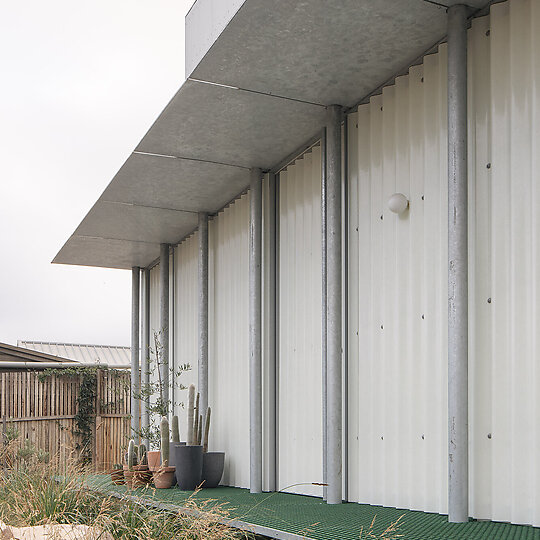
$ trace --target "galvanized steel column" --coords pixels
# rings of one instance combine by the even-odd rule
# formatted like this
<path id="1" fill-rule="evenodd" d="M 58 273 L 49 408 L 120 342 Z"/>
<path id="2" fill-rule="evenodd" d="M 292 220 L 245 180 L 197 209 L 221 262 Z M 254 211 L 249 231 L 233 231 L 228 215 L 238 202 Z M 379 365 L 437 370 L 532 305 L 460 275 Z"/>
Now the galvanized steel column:
<path id="1" fill-rule="evenodd" d="M 170 407 L 169 413 L 172 416 L 176 414 L 176 403 L 177 385 L 175 379 L 176 368 L 175 345 L 175 340 L 174 336 L 175 330 L 175 294 L 175 250 L 173 246 L 169 254 L 169 341 L 169 377 L 173 379 L 170 383 L 169 391 Z"/>
<path id="2" fill-rule="evenodd" d="M 132 267 L 132 302 L 131 325 L 131 423 L 132 439 L 138 440 L 140 412 L 140 388 L 139 355 L 139 317 L 140 295 L 140 267 Z"/>
<path id="3" fill-rule="evenodd" d="M 198 218 L 198 237 L 199 241 L 198 274 L 198 329 L 199 333 L 198 342 L 198 383 L 200 395 L 200 408 L 204 419 L 208 405 L 208 213 L 199 213 Z"/>
<path id="4" fill-rule="evenodd" d="M 141 348 L 141 381 L 143 392 L 143 398 L 141 402 L 141 424 L 143 432 L 147 435 L 150 425 L 150 417 L 148 407 L 148 397 L 147 393 L 150 381 L 150 374 L 149 363 L 150 355 L 149 351 L 150 343 L 150 270 L 146 268 L 143 271 L 142 301 Z M 149 444 L 149 440 L 146 436 L 143 442 L 147 448 L 150 448 Z"/>
<path id="5" fill-rule="evenodd" d="M 327 181 L 326 174 L 326 128 L 323 128 L 321 136 L 321 224 L 322 280 L 322 337 L 321 350 L 322 372 L 322 434 L 323 439 L 322 444 L 323 466 L 323 483 L 327 484 L 327 375 L 327 225 L 326 202 L 326 185 Z M 323 487 L 323 500 L 327 500 L 327 486 Z"/>
<path id="6" fill-rule="evenodd" d="M 277 179 L 275 174 L 269 174 L 269 181 L 268 214 L 264 217 L 268 228 L 268 239 L 269 239 L 267 268 L 268 272 L 268 295 L 266 299 L 268 303 L 268 319 L 267 323 L 268 331 L 268 358 L 266 359 L 268 367 L 268 437 L 269 441 L 268 458 L 269 481 L 268 491 L 277 491 L 277 358 Z"/>
<path id="7" fill-rule="evenodd" d="M 450 522 L 467 522 L 468 516 L 468 318 L 467 195 L 467 6 L 455 5 L 448 9 L 448 260 L 448 430 L 449 457 L 448 462 L 448 509 Z"/>
<path id="8" fill-rule="evenodd" d="M 159 281 L 160 287 L 160 329 L 161 355 L 160 364 L 161 381 L 163 392 L 162 398 L 167 415 L 169 411 L 169 244 L 163 243 L 160 246 L 160 261 L 159 265 L 160 275 Z"/>
<path id="9" fill-rule="evenodd" d="M 261 321 L 262 293 L 261 265 L 262 257 L 262 191 L 261 170 L 255 167 L 251 170 L 250 193 L 250 222 L 249 245 L 249 342 L 250 364 L 250 493 L 262 493 L 262 354 L 262 325 Z"/>
<path id="10" fill-rule="evenodd" d="M 348 357 L 348 326 L 349 314 L 348 310 L 349 272 L 348 240 L 349 236 L 348 226 L 349 222 L 348 189 L 348 116 L 345 114 L 343 118 L 343 127 L 342 168 L 342 207 L 343 211 L 342 220 L 342 277 L 343 281 L 342 286 L 342 296 L 343 300 L 342 311 L 343 315 L 342 326 L 342 359 L 343 379 L 342 383 L 343 395 L 343 436 L 342 440 L 345 441 L 343 452 L 343 464 L 342 468 L 343 480 L 343 490 L 342 499 L 348 502 L 349 492 L 349 481 L 348 477 L 349 465 L 348 431 L 349 421 L 349 396 L 348 373 L 349 366 Z"/>
<path id="11" fill-rule="evenodd" d="M 327 243 L 326 247 L 327 253 L 327 402 L 326 421 L 327 443 L 327 503 L 339 505 L 342 501 L 342 339 L 342 237 L 341 148 L 341 120 L 342 110 L 340 106 L 333 105 L 328 107 L 326 133 L 326 156 L 327 180 L 326 191 Z"/>

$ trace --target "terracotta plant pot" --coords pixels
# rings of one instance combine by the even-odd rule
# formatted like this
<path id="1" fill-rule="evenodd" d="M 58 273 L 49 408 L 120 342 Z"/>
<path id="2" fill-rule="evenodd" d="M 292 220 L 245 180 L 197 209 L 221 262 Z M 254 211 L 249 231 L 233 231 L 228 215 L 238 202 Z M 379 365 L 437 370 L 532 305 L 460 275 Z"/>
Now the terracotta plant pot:
<path id="1" fill-rule="evenodd" d="M 208 452 L 203 454 L 203 467 L 202 472 L 203 488 L 214 488 L 218 486 L 223 474 L 225 454 L 224 452 Z"/>
<path id="2" fill-rule="evenodd" d="M 124 465 L 123 467 L 123 471 L 125 480 L 125 482 L 128 488 L 131 489 L 133 488 L 133 476 L 134 472 L 133 470 L 129 470 L 128 465 Z"/>
<path id="3" fill-rule="evenodd" d="M 123 469 L 111 469 L 110 471 L 111 479 L 112 483 L 116 485 L 124 485 L 125 483 L 124 473 Z"/>
<path id="4" fill-rule="evenodd" d="M 170 466 L 168 467 L 161 467 L 157 470 L 153 472 L 153 478 L 154 484 L 157 489 L 167 489 L 171 488 L 174 476 L 175 471 L 175 467 Z"/>
<path id="5" fill-rule="evenodd" d="M 150 471 L 155 471 L 155 470 L 159 469 L 161 462 L 161 452 L 159 451 L 147 451 L 147 455 L 148 467 Z"/>
<path id="6" fill-rule="evenodd" d="M 147 465 L 138 465 L 133 467 L 133 487 L 136 488 L 144 487 L 148 485 L 152 482 L 152 473 L 149 469 Z"/>

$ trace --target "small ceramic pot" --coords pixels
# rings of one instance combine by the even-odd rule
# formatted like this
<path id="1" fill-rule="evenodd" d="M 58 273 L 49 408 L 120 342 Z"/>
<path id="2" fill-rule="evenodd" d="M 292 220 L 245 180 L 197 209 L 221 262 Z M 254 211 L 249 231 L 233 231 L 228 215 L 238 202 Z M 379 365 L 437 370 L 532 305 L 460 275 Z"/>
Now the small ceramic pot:
<path id="1" fill-rule="evenodd" d="M 181 490 L 188 490 L 193 491 L 201 482 L 203 459 L 202 446 L 177 445 L 175 448 L 176 455 L 175 460 L 177 464 L 176 475 L 178 486 Z"/>
<path id="2" fill-rule="evenodd" d="M 224 452 L 208 452 L 203 454 L 203 465 L 202 474 L 203 488 L 214 488 L 218 486 L 223 474 L 225 454 Z"/>
<path id="3" fill-rule="evenodd" d="M 147 451 L 147 455 L 148 467 L 150 471 L 155 471 L 155 470 L 159 469 L 161 462 L 161 452 L 159 451 Z"/>
<path id="4" fill-rule="evenodd" d="M 166 489 L 171 488 L 174 475 L 175 471 L 175 467 L 167 466 L 169 467 L 161 467 L 157 470 L 153 472 L 153 478 L 154 484 L 157 489 Z"/>
<path id="5" fill-rule="evenodd" d="M 116 485 L 124 485 L 125 483 L 124 473 L 123 469 L 111 469 L 110 471 L 111 479 L 112 483 Z"/>

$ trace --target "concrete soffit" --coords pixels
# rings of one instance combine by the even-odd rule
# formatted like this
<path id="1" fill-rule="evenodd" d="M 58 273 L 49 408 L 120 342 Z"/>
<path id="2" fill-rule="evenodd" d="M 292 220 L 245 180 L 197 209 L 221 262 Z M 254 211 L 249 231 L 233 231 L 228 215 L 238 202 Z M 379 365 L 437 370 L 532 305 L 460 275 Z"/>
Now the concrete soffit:
<path id="1" fill-rule="evenodd" d="M 246 0 L 231 19 L 125 163 L 55 258 L 54 263 L 121 268 L 146 267 L 159 256 L 159 243 L 176 243 L 197 229 L 197 212 L 216 213 L 249 186 L 249 169 L 255 167 L 269 171 L 308 142 L 316 139 L 325 121 L 326 105 L 337 104 L 350 108 L 440 41 L 446 33 L 446 10 L 444 6 L 424 0 L 344 0 L 333 10 L 326 0 L 310 0 L 303 2 Z M 489 4 L 484 0 L 469 0 L 468 4 L 476 9 Z M 188 16 L 186 35 L 197 36 L 191 24 Z M 197 4 L 213 0 L 198 0 Z"/>

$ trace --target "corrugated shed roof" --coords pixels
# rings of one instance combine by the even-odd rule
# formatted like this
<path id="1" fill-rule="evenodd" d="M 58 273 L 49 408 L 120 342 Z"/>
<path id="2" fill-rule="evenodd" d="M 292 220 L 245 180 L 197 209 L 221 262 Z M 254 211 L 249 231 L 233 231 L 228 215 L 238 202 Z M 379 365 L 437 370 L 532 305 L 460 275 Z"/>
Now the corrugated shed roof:
<path id="1" fill-rule="evenodd" d="M 98 362 L 116 368 L 123 367 L 125 368 L 130 367 L 131 355 L 131 348 L 127 346 L 113 346 L 82 344 L 50 342 L 18 340 L 18 346 L 24 348 L 42 352 L 62 358 L 79 362 L 85 364 L 94 364 Z"/>
<path id="2" fill-rule="evenodd" d="M 0 343 L 0 361 L 5 362 L 40 362 L 45 363 L 56 362 L 60 363 L 68 359 L 60 358 L 55 355 L 52 355 L 48 353 L 34 349 L 30 350 L 20 346 L 16 347 L 5 343 Z"/>

